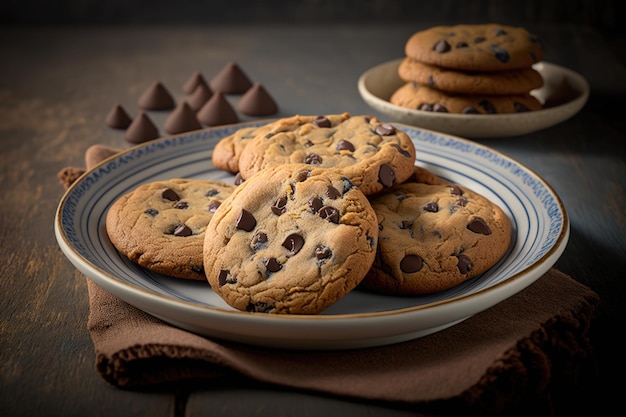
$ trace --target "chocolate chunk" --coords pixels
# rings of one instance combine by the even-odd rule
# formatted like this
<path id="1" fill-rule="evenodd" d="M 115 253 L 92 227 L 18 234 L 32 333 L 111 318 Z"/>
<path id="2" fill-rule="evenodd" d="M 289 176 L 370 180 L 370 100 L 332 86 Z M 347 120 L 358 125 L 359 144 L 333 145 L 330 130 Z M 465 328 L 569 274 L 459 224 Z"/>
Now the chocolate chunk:
<path id="1" fill-rule="evenodd" d="M 251 312 L 270 313 L 274 308 L 273 306 L 263 302 L 258 302 L 254 303 L 250 302 L 246 307 L 246 312 Z"/>
<path id="2" fill-rule="evenodd" d="M 449 51 L 450 51 L 451 47 L 449 43 L 445 40 L 439 40 L 433 47 L 432 49 L 437 52 L 440 53 L 445 53 Z"/>
<path id="3" fill-rule="evenodd" d="M 428 78 L 428 84 L 430 87 L 434 87 L 435 89 L 436 85 L 436 84 L 432 75 L 431 74 Z"/>
<path id="4" fill-rule="evenodd" d="M 345 140 L 341 140 L 337 143 L 336 148 L 336 150 L 340 151 L 342 150 L 346 150 L 352 152 L 354 152 L 355 148 L 353 144 L 349 141 Z"/>
<path id="5" fill-rule="evenodd" d="M 132 121 L 131 117 L 128 114 L 121 105 L 117 104 L 111 110 L 106 117 L 105 122 L 109 127 L 117 129 L 125 129 L 129 127 Z"/>
<path id="6" fill-rule="evenodd" d="M 439 207 L 437 202 L 428 202 L 424 207 L 424 211 L 428 212 L 432 212 L 435 213 L 439 211 Z"/>
<path id="7" fill-rule="evenodd" d="M 224 94 L 241 94 L 247 91 L 252 85 L 252 83 L 248 77 L 239 66 L 236 62 L 229 62 L 213 77 L 209 83 L 214 92 L 220 92 Z"/>
<path id="8" fill-rule="evenodd" d="M 252 214 L 248 211 L 242 208 L 239 218 L 238 217 L 236 228 L 249 232 L 256 227 L 256 220 Z"/>
<path id="9" fill-rule="evenodd" d="M 219 190 L 215 189 L 210 189 L 205 193 L 205 197 L 212 197 L 218 194 L 219 194 Z"/>
<path id="10" fill-rule="evenodd" d="M 396 131 L 395 127 L 392 125 L 388 123 L 379 123 L 375 128 L 375 132 L 380 135 L 383 136 L 387 136 L 394 135 Z"/>
<path id="11" fill-rule="evenodd" d="M 339 211 L 335 208 L 331 206 L 324 206 L 318 211 L 319 216 L 333 223 L 338 224 L 340 216 Z"/>
<path id="12" fill-rule="evenodd" d="M 383 164 L 380 166 L 378 178 L 380 183 L 386 187 L 390 187 L 393 186 L 396 180 L 396 175 L 394 170 L 389 164 Z"/>
<path id="13" fill-rule="evenodd" d="M 472 220 L 471 220 L 467 226 L 468 229 L 473 232 L 485 235 L 490 235 L 491 231 L 484 219 L 478 217 Z"/>
<path id="14" fill-rule="evenodd" d="M 466 274 L 472 270 L 473 265 L 471 260 L 468 256 L 464 255 L 459 255 L 458 258 L 458 262 L 457 266 L 461 274 Z"/>
<path id="15" fill-rule="evenodd" d="M 488 100 L 482 100 L 479 102 L 479 106 L 480 106 L 484 109 L 486 113 L 491 114 L 496 114 L 497 112 L 497 110 L 493 104 Z"/>
<path id="16" fill-rule="evenodd" d="M 449 186 L 451 194 L 452 195 L 457 195 L 459 196 L 463 194 L 463 192 L 458 186 L 454 185 L 450 186 Z"/>
<path id="17" fill-rule="evenodd" d="M 335 188 L 333 186 L 329 185 L 327 188 L 327 190 L 326 194 L 329 198 L 334 200 L 335 199 L 339 198 L 342 194 Z"/>
<path id="18" fill-rule="evenodd" d="M 315 248 L 315 256 L 320 264 L 321 263 L 322 263 L 329 259 L 332 255 L 332 253 L 331 249 L 327 246 L 319 246 Z"/>
<path id="19" fill-rule="evenodd" d="M 179 209 L 187 209 L 189 206 L 188 202 L 182 201 L 180 201 L 174 205 L 174 208 Z"/>
<path id="20" fill-rule="evenodd" d="M 314 119 L 312 123 L 316 126 L 322 128 L 329 128 L 331 127 L 331 123 L 329 119 L 327 117 L 323 116 L 319 116 Z"/>
<path id="21" fill-rule="evenodd" d="M 472 106 L 466 106 L 462 111 L 463 114 L 480 114 L 480 112 Z"/>
<path id="22" fill-rule="evenodd" d="M 304 239 L 301 235 L 293 233 L 295 234 L 289 234 L 282 244 L 283 248 L 284 247 L 294 254 L 298 253 L 304 244 Z"/>
<path id="23" fill-rule="evenodd" d="M 498 45 L 491 45 L 490 48 L 497 60 L 503 63 L 507 63 L 510 59 L 510 57 L 509 52 L 505 49 Z"/>
<path id="24" fill-rule="evenodd" d="M 254 250 L 258 250 L 262 247 L 264 247 L 268 240 L 268 237 L 266 233 L 262 232 L 258 232 L 254 237 L 252 240 L 252 246 Z"/>
<path id="25" fill-rule="evenodd" d="M 304 160 L 304 163 L 309 164 L 321 164 L 323 161 L 322 157 L 320 155 L 312 153 L 307 155 Z"/>
<path id="26" fill-rule="evenodd" d="M 462 197 L 460 197 L 455 201 L 455 205 L 459 206 L 460 207 L 464 207 L 467 205 L 468 201 L 466 198 Z"/>
<path id="27" fill-rule="evenodd" d="M 241 175 L 241 173 L 239 172 L 235 175 L 234 184 L 235 186 L 242 184 L 245 180 Z"/>
<path id="28" fill-rule="evenodd" d="M 192 235 L 192 231 L 187 225 L 183 224 L 178 226 L 177 226 L 174 231 L 174 235 L 177 236 L 184 237 Z"/>
<path id="29" fill-rule="evenodd" d="M 163 128 L 167 133 L 176 134 L 200 129 L 203 128 L 197 118 L 196 113 L 187 102 L 183 101 L 169 114 L 164 123 Z"/>
<path id="30" fill-rule="evenodd" d="M 474 44 L 478 44 L 483 42 L 487 39 L 485 37 L 479 36 L 474 39 Z"/>
<path id="31" fill-rule="evenodd" d="M 400 229 L 406 230 L 411 228 L 413 224 L 414 223 L 408 220 L 404 220 L 400 222 Z"/>
<path id="32" fill-rule="evenodd" d="M 142 111 L 131 123 L 125 132 L 124 138 L 128 142 L 135 144 L 140 144 L 155 139 L 159 137 L 159 132 L 157 127 L 147 115 Z"/>
<path id="33" fill-rule="evenodd" d="M 255 83 L 241 98 L 237 104 L 237 110 L 241 113 L 250 116 L 265 116 L 272 115 L 278 112 L 278 106 L 274 100 L 260 83 Z"/>
<path id="34" fill-rule="evenodd" d="M 268 271 L 272 272 L 276 272 L 280 270 L 282 267 L 281 263 L 275 258 L 272 257 L 264 261 L 264 264 Z"/>
<path id="35" fill-rule="evenodd" d="M 214 213 L 221 204 L 219 201 L 215 200 L 214 200 L 209 203 L 208 210 L 209 212 Z"/>
<path id="36" fill-rule="evenodd" d="M 400 268 L 403 272 L 408 273 L 413 273 L 417 272 L 422 269 L 423 265 L 423 261 L 421 257 L 417 255 L 407 255 L 400 261 Z"/>
<path id="37" fill-rule="evenodd" d="M 312 197 L 309 201 L 308 203 L 310 208 L 312 209 L 313 213 L 317 213 L 323 206 L 323 202 L 321 198 L 317 197 Z"/>
<path id="38" fill-rule="evenodd" d="M 528 107 L 527 107 L 523 104 L 518 102 L 514 102 L 514 108 L 515 112 L 524 112 L 529 111 Z"/>
<path id="39" fill-rule="evenodd" d="M 342 190 L 344 195 L 346 193 L 350 190 L 355 187 L 354 183 L 348 178 L 346 177 L 342 177 L 343 190 Z"/>
<path id="40" fill-rule="evenodd" d="M 303 170 L 298 173 L 296 177 L 296 181 L 301 182 L 302 182 L 309 178 L 310 174 L 310 171 L 307 170 Z"/>
<path id="41" fill-rule="evenodd" d="M 272 212 L 278 216 L 282 215 L 286 212 L 286 208 L 287 200 L 285 197 L 281 197 L 276 200 L 271 208 Z"/>
<path id="42" fill-rule="evenodd" d="M 237 282 L 237 281 L 231 274 L 229 270 L 221 270 L 218 277 L 218 284 L 220 287 L 227 284 L 232 284 Z"/>
<path id="43" fill-rule="evenodd" d="M 427 111 L 431 111 L 433 110 L 433 106 L 431 104 L 425 103 L 421 103 L 417 108 L 417 110 Z"/>
<path id="44" fill-rule="evenodd" d="M 495 35 L 498 36 L 502 36 L 507 34 L 506 30 L 499 28 L 501 29 L 496 29 L 495 31 Z"/>
<path id="45" fill-rule="evenodd" d="M 466 41 L 460 41 L 455 45 L 457 49 L 465 48 L 469 46 Z"/>
<path id="46" fill-rule="evenodd" d="M 154 81 L 140 97 L 138 100 L 138 106 L 145 110 L 166 110 L 173 109 L 175 105 L 175 102 L 172 96 L 160 81 Z"/>
<path id="47" fill-rule="evenodd" d="M 444 106 L 439 103 L 435 103 L 432 108 L 433 111 L 436 112 L 448 113 L 448 109 Z"/>
<path id="48" fill-rule="evenodd" d="M 162 192 L 161 196 L 165 199 L 171 201 L 176 201 L 180 200 L 180 198 L 177 193 L 173 190 L 169 188 L 167 188 Z"/>
<path id="49" fill-rule="evenodd" d="M 149 208 L 145 210 L 144 213 L 150 215 L 148 216 L 155 217 L 157 214 L 158 216 L 159 211 L 153 208 Z"/>
<path id="50" fill-rule="evenodd" d="M 213 126 L 236 123 L 239 119 L 237 114 L 229 102 L 227 101 L 222 92 L 218 91 L 207 101 L 197 113 L 198 120 L 203 124 L 209 126 Z"/>

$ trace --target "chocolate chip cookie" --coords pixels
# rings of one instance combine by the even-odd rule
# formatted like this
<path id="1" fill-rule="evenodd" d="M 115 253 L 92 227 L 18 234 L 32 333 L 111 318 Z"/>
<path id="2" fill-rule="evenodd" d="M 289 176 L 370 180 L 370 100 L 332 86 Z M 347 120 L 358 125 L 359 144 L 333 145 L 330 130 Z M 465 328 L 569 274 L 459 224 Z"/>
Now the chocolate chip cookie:
<path id="1" fill-rule="evenodd" d="M 242 311 L 283 314 L 317 314 L 336 302 L 359 284 L 373 263 L 378 239 L 378 226 L 376 216 L 367 198 L 351 180 L 337 170 L 317 168 L 306 164 L 287 164 L 267 168 L 246 179 L 218 208 L 205 233 L 204 252 L 204 265 L 207 278 L 213 290 L 231 306 Z"/>
<path id="2" fill-rule="evenodd" d="M 256 138 L 249 142 L 243 150 L 239 160 L 240 174 L 245 180 L 266 167 L 292 163 L 304 163 L 314 167 L 337 169 L 359 187 L 364 194 L 370 195 L 402 182 L 412 174 L 415 158 L 415 150 L 413 142 L 405 132 L 391 124 L 382 122 L 373 116 L 353 116 L 347 113 L 333 115 L 317 116 L 307 123 L 296 125 L 289 129 L 279 128 L 274 132 Z"/>
<path id="3" fill-rule="evenodd" d="M 542 60 L 544 55 L 543 47 L 539 37 L 528 32 L 525 28 L 494 24 L 484 24 L 472 25 L 467 24 L 452 26 L 436 26 L 413 34 L 406 43 L 405 48 L 406 56 L 425 63 L 451 69 L 477 71 L 497 71 L 527 68 Z"/>
<path id="4" fill-rule="evenodd" d="M 120 253 L 141 266 L 158 273 L 178 278 L 198 280 L 206 280 L 203 268 L 203 247 L 205 230 L 215 211 L 222 201 L 235 190 L 236 186 L 221 181 L 210 180 L 172 179 L 144 184 L 115 201 L 108 211 L 106 218 L 106 227 L 109 238 Z"/>
<path id="5" fill-rule="evenodd" d="M 369 199 L 379 219 L 379 241 L 376 259 L 372 268 L 362 283 L 362 287 L 380 293 L 400 295 L 428 294 L 451 288 L 484 272 L 494 265 L 505 255 L 511 242 L 512 228 L 510 221 L 501 208 L 484 197 L 464 187 L 442 181 L 433 180 L 432 176 L 424 175 L 424 171 L 416 171 L 416 179 L 424 178 L 431 183 L 409 182 L 398 185 L 394 189 Z"/>

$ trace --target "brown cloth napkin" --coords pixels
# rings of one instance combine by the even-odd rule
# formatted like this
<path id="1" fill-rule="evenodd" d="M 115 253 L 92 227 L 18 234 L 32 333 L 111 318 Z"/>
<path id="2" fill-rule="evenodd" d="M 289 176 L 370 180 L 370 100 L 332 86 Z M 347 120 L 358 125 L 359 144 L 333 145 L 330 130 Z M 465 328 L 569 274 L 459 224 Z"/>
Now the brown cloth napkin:
<path id="1" fill-rule="evenodd" d="M 172 326 L 124 302 L 87 280 L 90 305 L 88 328 L 96 351 L 96 369 L 107 382 L 121 388 L 142 388 L 197 378 L 213 381 L 235 376 L 290 388 L 363 399 L 415 404 L 453 404 L 471 409 L 496 411 L 520 400 L 529 393 L 540 393 L 547 388 L 554 373 L 567 369 L 592 352 L 588 332 L 599 299 L 596 293 L 559 271 L 552 269 L 529 287 L 498 304 L 448 329 L 412 341 L 381 347 L 342 351 L 296 351 L 257 347 L 206 338 Z M 107 156 L 115 153 L 115 149 L 100 147 L 86 152 L 87 167 L 93 164 L 94 155 Z"/>

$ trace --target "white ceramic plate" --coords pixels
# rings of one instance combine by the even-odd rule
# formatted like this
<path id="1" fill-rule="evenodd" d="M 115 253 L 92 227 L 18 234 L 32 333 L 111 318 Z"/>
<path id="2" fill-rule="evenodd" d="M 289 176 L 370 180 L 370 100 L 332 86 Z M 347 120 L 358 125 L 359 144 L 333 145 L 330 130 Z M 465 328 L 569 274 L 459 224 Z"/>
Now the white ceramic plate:
<path id="1" fill-rule="evenodd" d="M 406 108 L 394 105 L 388 101 L 394 91 L 405 83 L 398 75 L 397 70 L 402 58 L 375 66 L 366 72 L 358 79 L 358 90 L 364 101 L 374 109 L 386 115 L 391 120 L 437 131 L 469 138 L 490 138 L 519 136 L 547 128 L 569 119 L 582 109 L 589 96 L 589 86 L 586 80 L 576 72 L 557 65 L 546 62 L 537 63 L 534 67 L 542 75 L 544 82 L 543 87 L 530 92 L 545 106 L 542 110 L 520 113 L 506 114 L 474 115 L 431 112 Z"/>
<path id="2" fill-rule="evenodd" d="M 217 141 L 240 127 L 255 123 L 212 128 L 165 138 L 134 147 L 110 158 L 86 173 L 69 188 L 59 204 L 55 220 L 55 233 L 61 249 L 78 270 L 106 290 L 133 305 L 176 326 L 207 336 L 256 345 L 301 349 L 341 349 L 370 347 L 410 340 L 444 329 L 500 302 L 531 284 L 554 264 L 565 248 L 569 235 L 569 222 L 561 200 L 548 184 L 526 167 L 504 155 L 471 141 L 398 124 L 414 141 L 419 157 L 417 164 L 448 180 L 461 184 L 478 192 L 500 205 L 512 221 L 514 232 L 510 249 L 503 260 L 483 275 L 447 291 L 428 296 L 400 297 L 377 295 L 355 290 L 320 315 L 301 316 L 277 315 L 236 311 L 227 305 L 210 288 L 208 283 L 180 280 L 152 273 L 120 256 L 108 239 L 105 228 L 105 214 L 114 201 L 143 183 L 177 177 L 235 180 L 233 176 L 214 167 L 211 162 L 212 150 Z"/>

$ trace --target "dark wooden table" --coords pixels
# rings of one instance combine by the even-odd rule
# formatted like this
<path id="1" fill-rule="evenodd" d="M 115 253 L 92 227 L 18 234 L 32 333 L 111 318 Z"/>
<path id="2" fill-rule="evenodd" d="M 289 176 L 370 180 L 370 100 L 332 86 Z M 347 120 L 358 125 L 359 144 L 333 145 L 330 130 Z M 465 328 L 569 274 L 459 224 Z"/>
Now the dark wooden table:
<path id="1" fill-rule="evenodd" d="M 88 301 L 85 279 L 62 254 L 52 233 L 55 210 L 63 192 L 55 174 L 66 165 L 84 166 L 83 152 L 94 143 L 127 148 L 122 132 L 107 128 L 103 119 L 117 102 L 134 114 L 138 97 L 151 82 L 161 80 L 178 99 L 184 82 L 196 70 L 210 77 L 230 61 L 236 61 L 253 81 L 260 81 L 278 102 L 281 112 L 276 116 L 343 112 L 376 114 L 360 98 L 356 86 L 359 75 L 376 64 L 403 56 L 404 41 L 420 27 L 408 25 L 357 26 L 218 25 L 202 27 L 0 27 L 0 177 L 3 201 L 0 205 L 0 414 L 4 416 L 118 416 L 275 415 L 408 416 L 422 411 L 261 385 L 224 382 L 219 386 L 182 384 L 178 387 L 144 392 L 123 391 L 110 387 L 95 373 L 93 346 L 86 327 Z M 626 320 L 626 152 L 626 76 L 624 39 L 608 37 L 584 25 L 531 27 L 544 38 L 547 61 L 573 69 L 584 76 L 592 87 L 588 103 L 578 115 L 557 126 L 521 137 L 483 140 L 488 145 L 513 157 L 544 177 L 562 198 L 571 220 L 571 240 L 555 267 L 595 290 L 602 298 L 591 332 L 595 356 L 581 367 L 580 377 L 527 405 L 539 415 L 584 415 L 611 404 L 611 394 L 621 391 L 609 381 L 623 381 L 624 365 L 622 343 Z M 158 113 L 154 120 L 162 126 Z"/>

